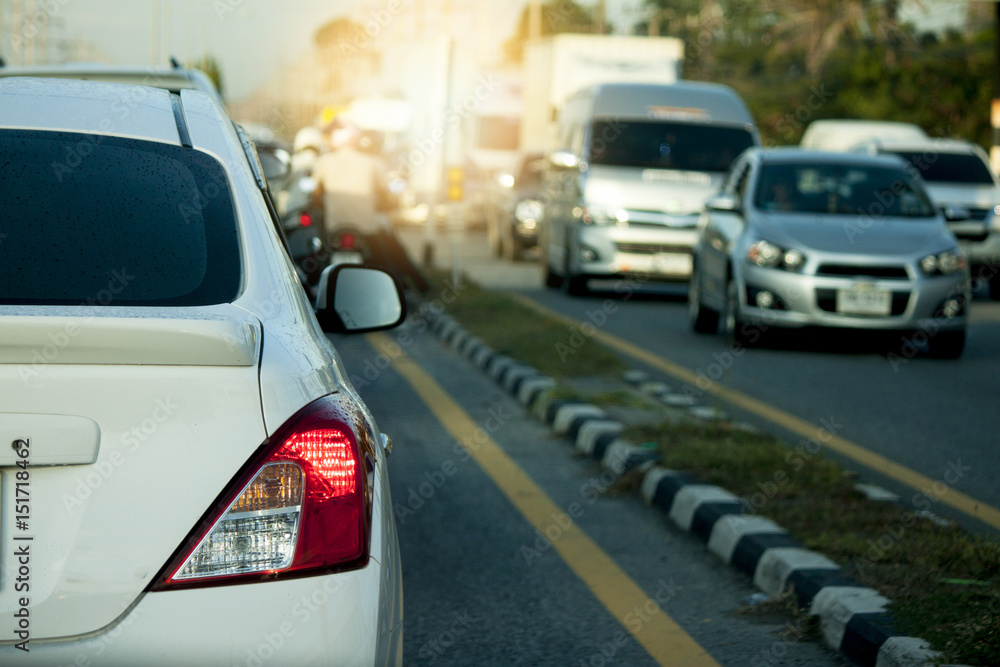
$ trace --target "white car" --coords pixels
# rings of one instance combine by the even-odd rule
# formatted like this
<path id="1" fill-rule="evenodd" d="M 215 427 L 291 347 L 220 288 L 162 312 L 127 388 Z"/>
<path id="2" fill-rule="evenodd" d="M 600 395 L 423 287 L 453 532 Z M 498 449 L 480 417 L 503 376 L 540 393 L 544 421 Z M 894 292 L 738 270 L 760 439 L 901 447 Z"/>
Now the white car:
<path id="1" fill-rule="evenodd" d="M 314 311 L 287 255 L 252 144 L 206 93 L 104 83 L 12 78 L 0 80 L 0 479 L 0 665 L 345 665 L 402 664 L 402 576 L 386 471 L 389 443 L 348 381 L 326 331 L 363 331 L 394 326 L 406 315 L 398 285 L 387 273 L 360 267 L 339 267 L 323 277 Z"/>
<path id="2" fill-rule="evenodd" d="M 1000 180 L 990 167 L 988 156 L 982 148 L 970 141 L 958 139 L 929 138 L 922 141 L 896 141 L 872 140 L 855 146 L 854 151 L 876 155 L 896 155 L 905 159 L 922 178 L 934 203 L 946 211 L 949 223 L 969 261 L 973 277 L 983 280 L 988 284 L 990 299 L 1000 301 Z"/>

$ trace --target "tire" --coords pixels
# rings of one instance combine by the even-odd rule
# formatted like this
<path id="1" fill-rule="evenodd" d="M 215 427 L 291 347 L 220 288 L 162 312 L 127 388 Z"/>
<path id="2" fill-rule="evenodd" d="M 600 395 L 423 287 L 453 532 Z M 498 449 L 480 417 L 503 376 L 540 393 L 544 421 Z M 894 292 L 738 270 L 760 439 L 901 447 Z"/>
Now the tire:
<path id="1" fill-rule="evenodd" d="M 569 295 L 574 296 L 585 296 L 589 291 L 587 286 L 588 278 L 584 275 L 574 274 L 570 268 L 571 246 L 567 242 L 564 258 L 564 272 L 565 276 L 563 284 L 564 291 Z"/>
<path id="2" fill-rule="evenodd" d="M 929 345 L 929 356 L 940 359 L 956 359 L 960 357 L 964 349 L 966 338 L 966 331 L 963 329 L 959 331 L 939 331 L 936 335 L 932 336 Z"/>
<path id="3" fill-rule="evenodd" d="M 731 276 L 727 283 L 726 296 L 725 331 L 729 344 L 734 347 L 749 348 L 759 340 L 760 334 L 755 337 L 751 335 L 754 331 L 746 331 L 746 325 L 738 319 L 738 310 L 739 302 L 736 282 Z"/>
<path id="4" fill-rule="evenodd" d="M 720 316 L 719 312 L 707 307 L 702 304 L 700 279 L 696 273 L 692 273 L 688 293 L 689 315 L 689 323 L 693 332 L 704 334 L 713 334 L 718 332 Z"/>
<path id="5" fill-rule="evenodd" d="M 1000 267 L 994 267 L 994 274 L 988 279 L 989 298 L 994 301 L 1000 301 Z"/>

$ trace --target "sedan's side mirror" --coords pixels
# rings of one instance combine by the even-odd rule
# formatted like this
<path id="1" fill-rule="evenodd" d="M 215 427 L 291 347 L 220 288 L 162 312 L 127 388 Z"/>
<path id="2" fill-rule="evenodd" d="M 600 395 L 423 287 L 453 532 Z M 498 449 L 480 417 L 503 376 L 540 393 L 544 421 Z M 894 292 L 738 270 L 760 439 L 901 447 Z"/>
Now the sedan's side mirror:
<path id="1" fill-rule="evenodd" d="M 316 315 L 324 331 L 331 333 L 360 333 L 392 328 L 402 323 L 406 316 L 405 305 L 402 289 L 397 280 L 388 271 L 356 265 L 327 266 L 320 278 L 316 299 Z"/>
<path id="2" fill-rule="evenodd" d="M 737 198 L 730 194 L 718 194 L 708 199 L 705 203 L 705 209 L 709 211 L 715 211 L 736 213 L 740 211 L 740 205 Z"/>

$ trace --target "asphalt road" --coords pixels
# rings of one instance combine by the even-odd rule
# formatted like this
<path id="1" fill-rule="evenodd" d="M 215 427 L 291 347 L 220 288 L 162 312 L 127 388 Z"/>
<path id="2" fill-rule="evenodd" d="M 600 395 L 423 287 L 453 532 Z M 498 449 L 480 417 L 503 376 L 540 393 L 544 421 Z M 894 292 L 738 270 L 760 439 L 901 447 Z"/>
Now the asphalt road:
<path id="1" fill-rule="evenodd" d="M 335 342 L 380 428 L 392 437 L 395 449 L 389 460 L 404 569 L 405 665 L 657 665 L 643 643 L 675 642 L 724 665 L 841 665 L 843 660 L 815 641 L 798 642 L 786 619 L 738 614 L 755 591 L 746 579 L 714 557 L 694 538 L 675 529 L 664 516 L 643 505 L 635 494 L 599 496 L 592 491 L 614 481 L 591 461 L 575 456 L 570 441 L 555 438 L 479 370 L 411 323 L 392 333 L 400 342 L 401 357 L 378 357 L 372 337 L 335 337 Z M 525 499 L 508 495 L 493 477 L 495 464 L 468 457 L 457 443 L 475 441 L 477 433 L 488 435 L 538 489 L 538 495 L 576 517 L 574 523 L 614 565 L 589 574 L 590 584 L 570 566 L 571 558 L 548 544 L 520 508 Z M 613 615 L 600 599 L 621 594 L 621 583 L 609 585 L 616 567 L 639 588 L 640 597 L 631 613 Z M 426 375 L 445 392 L 431 404 L 409 377 L 414 373 Z M 456 432 L 439 413 L 447 410 L 471 420 L 471 433 Z M 544 531 L 556 545 L 563 535 L 555 518 Z M 685 658 L 660 660 L 658 664 L 696 664 Z"/>

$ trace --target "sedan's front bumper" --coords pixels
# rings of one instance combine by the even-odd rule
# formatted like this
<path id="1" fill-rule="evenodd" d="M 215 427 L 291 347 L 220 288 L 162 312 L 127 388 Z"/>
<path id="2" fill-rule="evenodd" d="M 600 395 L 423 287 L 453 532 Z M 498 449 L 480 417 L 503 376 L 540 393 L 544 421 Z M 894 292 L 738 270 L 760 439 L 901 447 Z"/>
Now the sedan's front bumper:
<path id="1" fill-rule="evenodd" d="M 968 275 L 959 273 L 951 276 L 891 278 L 819 276 L 746 265 L 743 269 L 743 288 L 740 294 L 739 320 L 743 322 L 758 322 L 767 326 L 797 328 L 809 326 L 879 330 L 960 330 L 965 328 L 970 294 Z M 887 303 L 887 313 L 859 314 L 844 304 L 848 297 L 867 294 L 882 297 Z M 771 308 L 757 306 L 757 294 L 765 290 L 777 298 Z M 957 299 L 962 307 L 953 317 L 944 317 L 942 310 L 947 302 Z"/>

